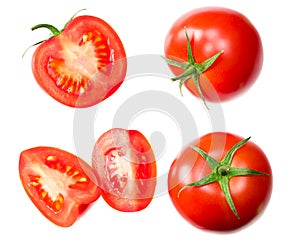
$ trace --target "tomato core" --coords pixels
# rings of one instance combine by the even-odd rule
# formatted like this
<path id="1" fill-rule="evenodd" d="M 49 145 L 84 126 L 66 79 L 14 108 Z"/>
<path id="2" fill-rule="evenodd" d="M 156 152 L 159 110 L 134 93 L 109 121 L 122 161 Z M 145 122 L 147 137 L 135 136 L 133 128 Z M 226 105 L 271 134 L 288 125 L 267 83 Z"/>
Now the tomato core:
<path id="1" fill-rule="evenodd" d="M 83 190 L 87 187 L 89 180 L 86 176 L 70 165 L 66 165 L 60 160 L 55 156 L 51 155 L 46 158 L 45 163 L 45 167 L 40 168 L 40 175 L 28 175 L 30 179 L 29 178 L 28 187 L 34 187 L 36 191 L 47 205 L 48 208 L 57 214 L 63 209 L 64 205 L 64 195 L 66 195 L 66 190 L 71 189 Z M 42 177 L 42 173 L 47 175 L 45 178 L 44 174 Z M 68 184 L 67 188 L 66 189 L 65 184 Z"/>
<path id="2" fill-rule="evenodd" d="M 60 58 L 56 58 L 50 57 L 48 62 L 47 69 L 48 73 L 60 89 L 69 94 L 80 95 L 86 92 L 89 87 L 89 81 L 100 71 L 106 74 L 109 74 L 109 66 L 113 61 L 113 51 L 109 46 L 109 41 L 100 32 L 94 31 L 83 34 L 77 43 L 72 42 L 68 38 L 64 37 L 61 39 L 62 49 L 60 53 Z"/>
<path id="3" fill-rule="evenodd" d="M 111 181 L 111 188 L 114 194 L 121 195 L 127 186 L 128 184 L 128 178 L 132 178 L 133 177 L 133 173 L 131 165 L 128 161 L 125 160 L 125 154 L 123 153 L 122 152 L 120 148 L 115 148 L 117 149 L 112 149 L 105 153 L 105 165 L 106 175 L 108 180 Z"/>

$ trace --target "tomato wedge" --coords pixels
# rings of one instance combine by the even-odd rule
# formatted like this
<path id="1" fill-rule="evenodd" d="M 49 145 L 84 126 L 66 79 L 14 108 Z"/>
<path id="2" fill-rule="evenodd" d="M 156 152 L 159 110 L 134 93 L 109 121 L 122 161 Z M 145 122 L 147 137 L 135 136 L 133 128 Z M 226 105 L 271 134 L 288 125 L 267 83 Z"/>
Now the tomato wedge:
<path id="1" fill-rule="evenodd" d="M 127 130 L 118 128 L 114 128 L 103 134 L 98 140 L 95 145 L 92 158 L 92 165 L 98 173 L 100 180 L 99 180 L 103 198 L 112 207 L 120 211 L 129 212 L 138 211 L 147 207 L 150 203 L 154 195 L 156 184 L 156 164 L 155 157 L 150 144 L 141 132 L 134 130 Z"/>
<path id="2" fill-rule="evenodd" d="M 53 36 L 39 45 L 35 51 L 32 60 L 32 70 L 35 78 L 39 85 L 51 96 L 58 101 L 66 105 L 73 107 L 88 107 L 97 104 L 112 95 L 120 86 L 124 80 L 126 73 L 127 65 L 126 54 L 122 43 L 118 35 L 110 25 L 100 18 L 85 15 L 76 17 L 67 23 L 64 29 L 60 31 L 51 25 L 45 24 L 40 24 L 31 29 L 47 28 L 52 32 Z"/>
<path id="3" fill-rule="evenodd" d="M 94 182 L 96 181 L 96 175 L 88 164 L 74 155 L 63 150 L 52 147 L 36 147 L 24 151 L 20 153 L 19 168 L 20 178 L 23 186 L 29 197 L 42 214 L 55 224 L 64 227 L 71 226 L 87 207 L 91 203 L 100 198 L 101 190 Z"/>

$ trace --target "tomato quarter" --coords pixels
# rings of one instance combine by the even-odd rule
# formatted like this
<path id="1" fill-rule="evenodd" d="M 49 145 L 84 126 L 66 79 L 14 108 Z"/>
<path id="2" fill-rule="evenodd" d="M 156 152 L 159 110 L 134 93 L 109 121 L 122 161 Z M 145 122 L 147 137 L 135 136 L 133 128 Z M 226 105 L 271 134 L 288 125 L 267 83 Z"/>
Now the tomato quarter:
<path id="1" fill-rule="evenodd" d="M 245 92 L 256 80 L 260 74 L 263 62 L 263 49 L 260 35 L 252 23 L 245 16 L 238 12 L 230 9 L 217 7 L 208 7 L 193 10 L 185 14 L 175 21 L 167 34 L 164 47 L 166 59 L 176 77 L 171 80 L 180 80 L 180 87 L 184 84 L 190 92 L 196 96 L 213 102 L 226 101 L 231 99 Z"/>
<path id="2" fill-rule="evenodd" d="M 92 165 L 98 173 L 100 186 L 102 190 L 102 195 L 105 201 L 112 207 L 120 211 L 129 212 L 142 210 L 149 205 L 153 197 L 156 185 L 156 164 L 155 157 L 150 144 L 144 136 L 138 131 L 115 128 L 108 131 L 101 136 L 95 145 L 92 157 Z"/>
<path id="3" fill-rule="evenodd" d="M 272 172 L 268 159 L 262 150 L 254 143 L 235 135 L 221 132 L 215 132 L 206 135 L 194 141 L 180 153 L 171 166 L 168 177 L 168 185 L 170 197 L 175 207 L 182 217 L 194 226 L 202 229 L 214 231 L 233 231 L 245 226 L 261 215 L 267 206 L 272 192 Z"/>
<path id="4" fill-rule="evenodd" d="M 19 169 L 20 177 L 23 186 L 29 197 L 42 214 L 55 224 L 64 227 L 71 226 L 88 205 L 96 200 L 100 197 L 101 191 L 96 184 L 96 175 L 88 164 L 74 155 L 63 150 L 51 147 L 36 147 L 31 149 L 25 150 L 20 154 Z"/>
<path id="5" fill-rule="evenodd" d="M 88 107 L 97 104 L 112 95 L 120 86 L 125 78 L 127 66 L 126 54 L 122 42 L 113 28 L 103 20 L 99 18 L 85 15 L 72 18 L 61 31 L 51 25 L 43 24 L 33 27 L 32 30 L 40 28 L 47 28 L 52 32 L 53 36 L 49 39 L 41 43 L 36 49 L 32 59 L 32 70 L 35 78 L 39 85 L 51 96 L 58 101 L 66 105 L 73 107 Z"/>

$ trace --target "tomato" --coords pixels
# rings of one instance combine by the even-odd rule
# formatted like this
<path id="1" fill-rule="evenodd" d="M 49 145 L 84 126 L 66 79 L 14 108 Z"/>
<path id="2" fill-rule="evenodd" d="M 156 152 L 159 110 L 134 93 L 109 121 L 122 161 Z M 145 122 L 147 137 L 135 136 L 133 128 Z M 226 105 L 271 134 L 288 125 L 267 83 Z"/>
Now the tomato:
<path id="1" fill-rule="evenodd" d="M 215 231 L 233 231 L 241 228 L 254 221 L 257 217 L 261 215 L 267 206 L 272 192 L 272 173 L 269 161 L 263 151 L 254 143 L 233 134 L 221 132 L 215 132 L 203 136 L 193 142 L 180 153 L 171 166 L 168 176 L 168 185 L 170 198 L 180 215 L 195 227 L 206 230 Z"/>
<path id="2" fill-rule="evenodd" d="M 178 76 L 172 80 L 180 80 L 180 87 L 184 84 L 191 93 L 196 96 L 213 102 L 228 101 L 240 95 L 250 88 L 256 80 L 261 72 L 263 61 L 263 51 L 262 42 L 259 33 L 249 19 L 239 12 L 230 9 L 218 7 L 207 7 L 193 10 L 185 14 L 175 21 L 167 34 L 164 47 L 167 60 L 174 74 Z"/>
<path id="3" fill-rule="evenodd" d="M 29 197 L 42 214 L 55 224 L 64 227 L 71 226 L 87 207 L 91 203 L 98 199 L 101 193 L 100 189 L 96 184 L 96 175 L 88 164 L 74 155 L 63 150 L 52 147 L 36 147 L 24 151 L 20 153 L 19 168 L 20 178 L 23 186 Z"/>
<path id="4" fill-rule="evenodd" d="M 97 104 L 112 95 L 120 86 L 125 78 L 127 66 L 126 55 L 123 45 L 117 34 L 110 25 L 103 20 L 92 16 L 79 16 L 72 19 L 66 24 L 65 28 L 61 31 L 50 25 L 37 25 L 31 29 L 34 30 L 43 27 L 47 28 L 54 34 L 51 38 L 41 43 L 35 51 L 32 60 L 32 70 L 35 78 L 39 85 L 51 96 L 58 101 L 66 105 L 73 107 L 88 107 Z"/>
<path id="5" fill-rule="evenodd" d="M 128 130 L 117 128 L 113 128 L 100 136 L 95 145 L 92 156 L 92 165 L 97 172 L 99 177 L 100 186 L 102 190 L 102 196 L 107 203 L 116 210 L 127 212 L 139 211 L 147 207 L 150 203 L 154 195 L 156 184 L 156 164 L 155 157 L 150 144 L 141 132 L 134 130 Z"/>

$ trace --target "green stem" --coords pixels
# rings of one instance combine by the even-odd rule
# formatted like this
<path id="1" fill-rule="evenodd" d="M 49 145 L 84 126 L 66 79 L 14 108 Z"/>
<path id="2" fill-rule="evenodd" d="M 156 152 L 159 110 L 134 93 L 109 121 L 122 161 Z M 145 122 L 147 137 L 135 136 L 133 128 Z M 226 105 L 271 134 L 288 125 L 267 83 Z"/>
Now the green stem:
<path id="1" fill-rule="evenodd" d="M 52 34 L 52 36 L 56 36 L 60 34 L 62 32 L 60 31 L 55 27 L 51 25 L 47 24 L 39 24 L 37 25 L 32 27 L 31 30 L 33 31 L 40 28 L 47 28 Z"/>
<path id="2" fill-rule="evenodd" d="M 65 25 L 63 29 L 60 31 L 63 31 L 68 24 L 68 23 L 72 21 L 79 12 L 86 10 L 85 8 L 83 9 L 82 9 L 76 12 Z"/>

